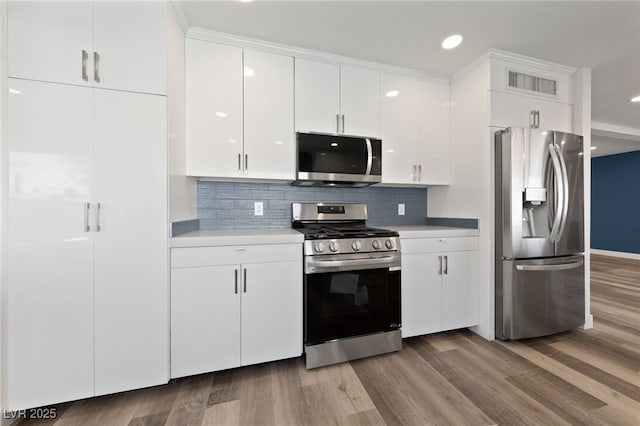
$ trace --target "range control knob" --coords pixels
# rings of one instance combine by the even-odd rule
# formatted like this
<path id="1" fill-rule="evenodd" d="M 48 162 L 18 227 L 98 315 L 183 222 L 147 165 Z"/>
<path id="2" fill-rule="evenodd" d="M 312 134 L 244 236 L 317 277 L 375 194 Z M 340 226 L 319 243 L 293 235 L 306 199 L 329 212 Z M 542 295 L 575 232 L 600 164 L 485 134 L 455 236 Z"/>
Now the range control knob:
<path id="1" fill-rule="evenodd" d="M 393 240 L 389 239 L 388 238 L 385 242 L 385 245 L 387 249 L 392 249 L 394 248 L 394 244 Z"/>
<path id="2" fill-rule="evenodd" d="M 375 250 L 379 250 L 381 248 L 381 244 L 380 240 L 376 240 L 372 241 L 372 246 Z"/>
<path id="3" fill-rule="evenodd" d="M 329 247 L 330 251 L 335 253 L 336 252 L 339 250 L 339 244 L 334 241 L 332 241 L 331 243 L 330 241 Z"/>
<path id="4" fill-rule="evenodd" d="M 313 248 L 314 246 L 314 251 L 318 253 L 322 253 L 324 251 L 325 247 L 324 243 L 320 242 L 315 242 Z"/>
<path id="5" fill-rule="evenodd" d="M 362 248 L 362 244 L 360 240 L 354 240 L 351 245 L 353 251 L 358 251 Z"/>

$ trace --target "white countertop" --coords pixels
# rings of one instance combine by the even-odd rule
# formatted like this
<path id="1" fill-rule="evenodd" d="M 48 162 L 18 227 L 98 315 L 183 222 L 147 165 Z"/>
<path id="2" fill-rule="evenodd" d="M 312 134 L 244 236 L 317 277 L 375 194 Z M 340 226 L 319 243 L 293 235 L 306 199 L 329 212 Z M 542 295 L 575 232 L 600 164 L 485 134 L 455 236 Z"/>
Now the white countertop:
<path id="1" fill-rule="evenodd" d="M 392 225 L 390 226 L 380 226 L 380 228 L 389 229 L 398 232 L 401 238 L 419 238 L 442 237 L 454 237 L 479 236 L 479 230 L 467 228 L 442 226 L 418 225 Z"/>
<path id="2" fill-rule="evenodd" d="M 174 248 L 183 247 L 217 246 L 234 245 L 267 244 L 275 244 L 302 243 L 304 239 L 303 234 L 292 229 L 276 229 L 272 230 L 258 229 L 237 229 L 233 230 L 199 230 L 186 233 L 170 239 L 170 247 Z"/>

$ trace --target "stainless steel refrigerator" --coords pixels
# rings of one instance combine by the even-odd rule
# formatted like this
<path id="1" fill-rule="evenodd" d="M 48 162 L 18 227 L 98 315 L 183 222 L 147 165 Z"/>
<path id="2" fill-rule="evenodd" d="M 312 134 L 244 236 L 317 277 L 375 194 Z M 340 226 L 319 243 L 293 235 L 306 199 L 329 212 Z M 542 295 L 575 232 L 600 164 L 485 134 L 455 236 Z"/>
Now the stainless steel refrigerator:
<path id="1" fill-rule="evenodd" d="M 495 291 L 496 339 L 518 339 L 548 335 L 577 327 L 585 323 L 584 230 L 583 157 L 583 138 L 577 135 L 538 129 L 508 128 L 496 133 L 496 286 Z"/>

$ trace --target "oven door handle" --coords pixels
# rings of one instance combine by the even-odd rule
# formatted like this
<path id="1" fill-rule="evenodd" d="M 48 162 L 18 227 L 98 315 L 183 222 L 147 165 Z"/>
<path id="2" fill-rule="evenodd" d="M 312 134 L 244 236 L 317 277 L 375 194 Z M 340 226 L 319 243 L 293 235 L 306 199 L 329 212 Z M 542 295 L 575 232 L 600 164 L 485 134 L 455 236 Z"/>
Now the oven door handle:
<path id="1" fill-rule="evenodd" d="M 348 267 L 354 270 L 363 267 L 371 266 L 382 267 L 387 267 L 391 265 L 399 263 L 399 256 L 395 255 L 396 256 L 389 256 L 361 259 L 339 260 L 325 260 L 317 261 L 311 260 L 307 261 L 307 266 L 313 270 L 313 272 L 319 272 L 320 269 L 327 269 L 344 268 Z"/>

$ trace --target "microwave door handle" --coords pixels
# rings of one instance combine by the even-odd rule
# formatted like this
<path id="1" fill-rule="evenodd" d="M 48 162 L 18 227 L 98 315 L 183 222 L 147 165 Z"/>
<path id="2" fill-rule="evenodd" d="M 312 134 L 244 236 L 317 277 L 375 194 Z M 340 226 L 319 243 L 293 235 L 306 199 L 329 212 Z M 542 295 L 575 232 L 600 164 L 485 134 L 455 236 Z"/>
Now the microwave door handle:
<path id="1" fill-rule="evenodd" d="M 367 167 L 365 172 L 366 176 L 371 174 L 372 164 L 373 155 L 371 142 L 369 138 L 366 138 L 365 141 L 366 141 L 367 153 Z"/>

